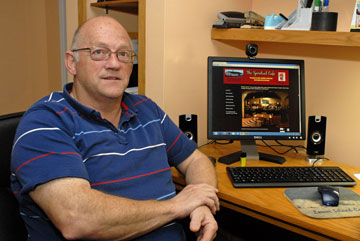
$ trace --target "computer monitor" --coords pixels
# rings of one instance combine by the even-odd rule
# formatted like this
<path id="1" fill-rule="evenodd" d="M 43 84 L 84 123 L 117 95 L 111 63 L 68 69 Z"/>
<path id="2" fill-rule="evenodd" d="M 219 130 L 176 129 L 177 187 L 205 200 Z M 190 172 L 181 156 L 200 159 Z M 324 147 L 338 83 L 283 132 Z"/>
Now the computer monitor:
<path id="1" fill-rule="evenodd" d="M 208 57 L 208 139 L 215 140 L 240 140 L 242 152 L 246 152 L 248 159 L 259 160 L 259 155 L 256 144 L 256 140 L 305 140 L 305 94 L 304 71 L 304 60 L 245 58 L 227 57 Z"/>

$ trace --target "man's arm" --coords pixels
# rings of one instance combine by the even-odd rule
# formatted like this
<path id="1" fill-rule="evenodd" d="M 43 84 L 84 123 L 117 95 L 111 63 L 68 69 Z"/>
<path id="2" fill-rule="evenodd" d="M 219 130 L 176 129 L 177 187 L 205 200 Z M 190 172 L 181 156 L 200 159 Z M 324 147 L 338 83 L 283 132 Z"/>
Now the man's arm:
<path id="1" fill-rule="evenodd" d="M 217 181 L 216 174 L 214 166 L 207 156 L 198 150 L 195 150 L 187 159 L 177 166 L 177 169 L 185 176 L 186 184 L 193 184 L 206 183 L 215 187 L 217 187 Z"/>
<path id="2" fill-rule="evenodd" d="M 138 201 L 116 196 L 106 194 L 91 188 L 87 180 L 79 178 L 60 178 L 38 186 L 30 194 L 31 198 L 42 208 L 55 225 L 62 233 L 65 238 L 71 240 L 77 239 L 118 240 L 136 237 L 156 229 L 173 220 L 179 218 L 183 218 L 191 214 L 196 208 L 204 205 L 210 208 L 215 211 L 217 203 L 216 190 L 213 186 L 203 184 L 199 185 L 190 185 L 173 198 L 169 200 L 159 201 L 152 200 L 144 201 Z"/>
<path id="3" fill-rule="evenodd" d="M 188 157 L 187 159 L 177 166 L 178 170 L 184 175 L 187 184 L 207 184 L 217 188 L 217 181 L 215 169 L 212 163 L 209 158 L 199 151 L 195 150 L 193 154 Z M 198 240 L 205 240 L 203 241 L 214 240 L 218 226 L 212 214 L 219 210 L 219 200 L 217 200 L 216 205 L 216 209 L 210 209 L 206 206 L 202 206 L 195 209 L 190 215 L 191 222 L 190 223 L 190 230 L 198 233 Z"/>

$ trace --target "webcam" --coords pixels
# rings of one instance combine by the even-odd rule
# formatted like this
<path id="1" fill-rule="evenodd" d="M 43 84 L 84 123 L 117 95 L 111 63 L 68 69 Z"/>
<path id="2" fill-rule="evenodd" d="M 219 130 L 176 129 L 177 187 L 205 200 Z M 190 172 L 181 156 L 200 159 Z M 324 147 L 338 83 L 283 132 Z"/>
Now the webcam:
<path id="1" fill-rule="evenodd" d="M 257 55 L 258 51 L 258 45 L 256 44 L 247 44 L 246 47 L 246 54 L 247 54 L 249 58 L 253 58 Z"/>

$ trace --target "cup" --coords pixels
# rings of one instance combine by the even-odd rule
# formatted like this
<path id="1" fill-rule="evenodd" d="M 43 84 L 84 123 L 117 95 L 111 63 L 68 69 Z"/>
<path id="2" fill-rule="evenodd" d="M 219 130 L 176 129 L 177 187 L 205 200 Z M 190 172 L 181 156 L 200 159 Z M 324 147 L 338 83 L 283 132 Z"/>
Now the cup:
<path id="1" fill-rule="evenodd" d="M 336 12 L 314 12 L 312 13 L 311 30 L 318 31 L 336 31 L 337 25 L 338 13 Z"/>

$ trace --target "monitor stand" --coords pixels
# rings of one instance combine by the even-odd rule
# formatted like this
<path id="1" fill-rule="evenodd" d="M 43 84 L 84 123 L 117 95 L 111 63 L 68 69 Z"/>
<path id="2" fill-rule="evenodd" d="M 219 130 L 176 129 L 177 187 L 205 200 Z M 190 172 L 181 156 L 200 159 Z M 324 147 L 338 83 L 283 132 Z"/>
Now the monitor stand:
<path id="1" fill-rule="evenodd" d="M 257 146 L 255 140 L 240 140 L 241 147 L 241 151 L 233 153 L 230 154 L 219 158 L 219 162 L 227 164 L 230 164 L 240 160 L 241 153 L 245 151 L 248 160 L 260 160 L 267 161 L 280 164 L 283 164 L 286 160 L 284 157 L 260 152 L 258 152 Z"/>
<path id="2" fill-rule="evenodd" d="M 250 160 L 259 160 L 259 153 L 256 145 L 256 141 L 254 140 L 240 140 L 241 148 L 241 152 L 245 152 L 247 155 L 247 159 Z"/>

